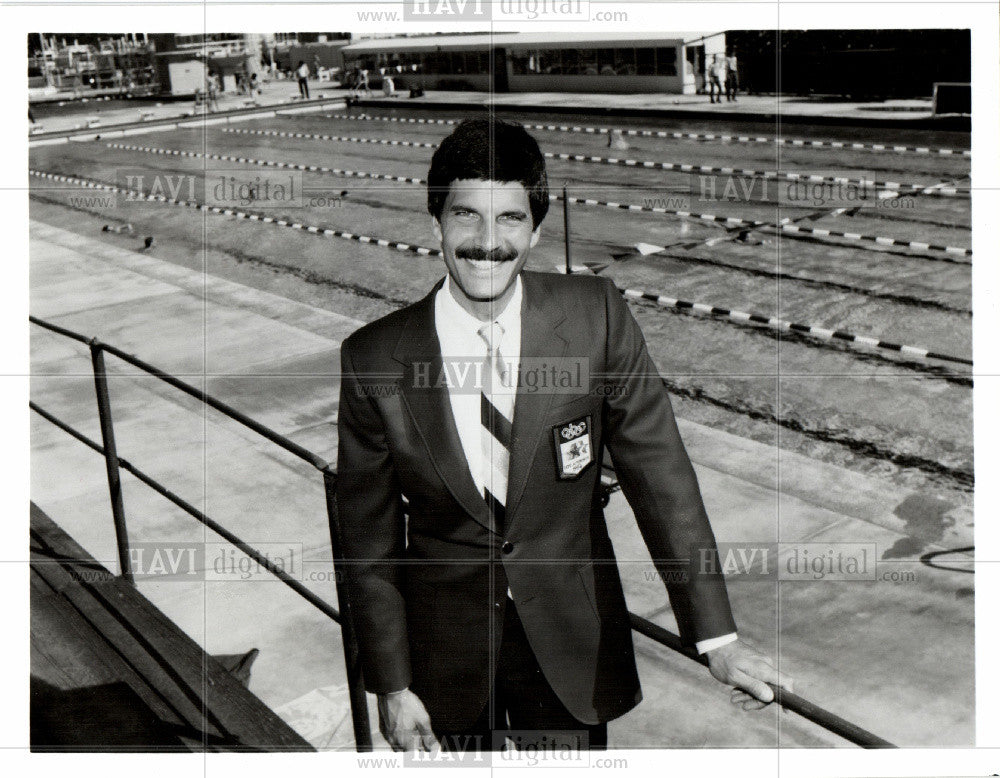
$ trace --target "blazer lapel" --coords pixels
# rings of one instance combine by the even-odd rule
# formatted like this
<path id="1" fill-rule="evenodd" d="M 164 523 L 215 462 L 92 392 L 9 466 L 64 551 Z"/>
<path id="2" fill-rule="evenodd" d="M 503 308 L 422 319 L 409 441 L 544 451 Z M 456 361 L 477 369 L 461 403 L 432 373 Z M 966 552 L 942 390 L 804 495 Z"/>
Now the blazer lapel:
<path id="1" fill-rule="evenodd" d="M 548 295 L 535 274 L 529 271 L 522 274 L 524 304 L 520 358 L 522 365 L 529 361 L 535 365 L 564 357 L 568 344 L 568 337 L 564 330 L 566 313 L 558 297 Z M 552 391 L 527 392 L 523 384 L 518 387 L 515 401 L 506 508 L 508 527 L 523 493 L 537 445 L 547 431 L 542 426 L 553 398 Z"/>
<path id="2" fill-rule="evenodd" d="M 442 375 L 443 362 L 434 324 L 434 299 L 443 282 L 443 278 L 425 298 L 416 304 L 392 356 L 403 365 L 403 375 L 399 382 L 400 393 L 415 425 L 419 431 L 431 462 L 453 496 L 476 521 L 491 531 L 495 532 L 486 502 L 476 486 L 466 461 L 451 407 L 447 387 L 439 384 L 438 377 Z M 426 373 L 416 376 L 416 363 L 429 367 Z"/>

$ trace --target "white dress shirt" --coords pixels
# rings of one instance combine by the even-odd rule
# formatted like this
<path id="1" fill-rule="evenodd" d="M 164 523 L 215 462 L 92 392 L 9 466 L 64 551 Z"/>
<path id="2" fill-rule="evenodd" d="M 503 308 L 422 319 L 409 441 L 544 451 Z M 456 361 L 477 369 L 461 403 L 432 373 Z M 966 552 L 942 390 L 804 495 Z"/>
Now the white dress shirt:
<path id="1" fill-rule="evenodd" d="M 487 343 L 477 332 L 485 323 L 462 308 L 453 295 L 449 276 L 435 297 L 435 326 L 445 367 L 450 377 L 455 375 L 449 363 L 454 364 L 456 369 L 464 369 L 468 359 L 473 369 L 484 363 L 487 356 Z M 481 399 L 479 392 L 470 390 L 474 373 L 470 369 L 468 385 L 460 386 L 454 380 L 449 387 L 450 403 L 464 454 L 474 481 L 480 493 L 484 494 L 487 464 L 484 460 L 482 444 Z M 517 276 L 514 293 L 504 310 L 494 319 L 504 328 L 498 349 L 513 377 L 517 377 L 521 343 L 521 311 L 523 295 L 521 277 Z M 516 388 L 516 382 L 511 378 L 511 386 Z"/>
<path id="2" fill-rule="evenodd" d="M 448 363 L 452 360 L 460 369 L 468 359 L 474 364 L 484 362 L 487 356 L 487 344 L 477 332 L 485 323 L 465 310 L 454 297 L 449 275 L 435 297 L 435 327 L 445 368 L 450 376 L 456 375 Z M 479 393 L 452 381 L 449 387 L 450 404 L 464 454 L 474 481 L 480 493 L 484 494 L 486 467 L 483 456 L 481 422 L 481 399 Z M 517 275 L 513 297 L 495 319 L 504 330 L 498 349 L 513 377 L 518 376 L 521 345 L 521 323 L 523 294 L 521 278 Z M 696 650 L 701 654 L 738 639 L 736 632 L 696 642 Z"/>

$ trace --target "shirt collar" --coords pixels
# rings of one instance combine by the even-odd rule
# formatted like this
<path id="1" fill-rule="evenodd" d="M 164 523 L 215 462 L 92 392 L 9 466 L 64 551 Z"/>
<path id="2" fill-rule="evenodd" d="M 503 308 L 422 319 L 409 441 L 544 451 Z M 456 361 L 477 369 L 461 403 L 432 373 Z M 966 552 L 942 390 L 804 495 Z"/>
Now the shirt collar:
<path id="1" fill-rule="evenodd" d="M 452 295 L 450 273 L 445 279 L 444 283 L 437 296 L 437 310 L 441 315 L 438 325 L 447 329 L 454 328 L 459 331 L 476 334 L 485 323 L 464 309 Z M 504 310 L 494 319 L 503 327 L 505 332 L 511 332 L 514 326 L 520 323 L 521 306 L 523 295 L 521 276 L 517 274 L 514 293 Z"/>

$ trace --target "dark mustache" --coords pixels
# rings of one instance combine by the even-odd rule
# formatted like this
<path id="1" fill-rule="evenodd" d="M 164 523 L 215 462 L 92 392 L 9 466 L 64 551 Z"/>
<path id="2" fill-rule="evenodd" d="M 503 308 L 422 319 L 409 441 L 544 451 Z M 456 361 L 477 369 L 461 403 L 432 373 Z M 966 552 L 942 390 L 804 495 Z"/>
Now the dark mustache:
<path id="1" fill-rule="evenodd" d="M 516 260 L 517 254 L 516 250 L 506 247 L 497 247 L 491 250 L 487 250 L 479 246 L 464 246 L 456 249 L 455 254 L 457 258 L 473 260 L 508 261 Z"/>

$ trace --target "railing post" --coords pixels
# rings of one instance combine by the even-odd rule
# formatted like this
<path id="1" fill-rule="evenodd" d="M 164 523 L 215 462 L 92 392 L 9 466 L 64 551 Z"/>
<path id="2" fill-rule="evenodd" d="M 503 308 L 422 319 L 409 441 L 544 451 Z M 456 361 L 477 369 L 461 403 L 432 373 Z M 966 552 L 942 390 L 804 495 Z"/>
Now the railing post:
<path id="1" fill-rule="evenodd" d="M 129 553 L 129 548 L 121 484 L 119 463 L 116 448 L 104 356 L 101 344 L 94 338 L 89 342 L 94 372 L 96 393 L 113 517 L 115 528 L 121 574 L 129 583 L 134 583 Z"/>
<path id="2" fill-rule="evenodd" d="M 368 702 L 365 690 L 358 647 L 353 625 L 350 603 L 346 583 L 341 580 L 343 571 L 338 511 L 335 498 L 336 490 L 336 473 L 328 467 L 323 472 L 326 501 L 330 527 L 331 543 L 342 636 L 356 747 L 359 752 L 372 750 L 371 726 L 368 711 Z"/>

